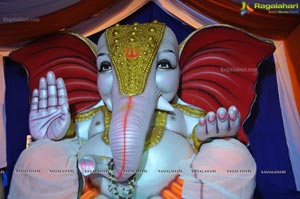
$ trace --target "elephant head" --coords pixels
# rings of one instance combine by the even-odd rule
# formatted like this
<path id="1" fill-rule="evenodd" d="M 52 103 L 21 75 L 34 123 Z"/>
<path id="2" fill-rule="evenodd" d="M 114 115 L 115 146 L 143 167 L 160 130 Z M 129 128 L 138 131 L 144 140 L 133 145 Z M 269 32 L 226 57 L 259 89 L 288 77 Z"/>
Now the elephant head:
<path id="1" fill-rule="evenodd" d="M 149 129 L 155 109 L 167 111 L 172 111 L 172 106 L 168 103 L 175 98 L 179 84 L 178 45 L 174 33 L 162 23 L 154 22 L 153 23 L 126 25 L 116 25 L 110 28 L 99 38 L 97 50 L 98 54 L 97 60 L 98 76 L 98 89 L 103 100 L 106 105 L 112 112 L 112 119 L 109 131 L 109 140 L 111 147 L 114 165 L 113 171 L 115 178 L 119 181 L 126 181 L 133 173 L 123 171 L 133 171 L 139 169 L 141 159 L 144 148 L 145 139 Z"/>

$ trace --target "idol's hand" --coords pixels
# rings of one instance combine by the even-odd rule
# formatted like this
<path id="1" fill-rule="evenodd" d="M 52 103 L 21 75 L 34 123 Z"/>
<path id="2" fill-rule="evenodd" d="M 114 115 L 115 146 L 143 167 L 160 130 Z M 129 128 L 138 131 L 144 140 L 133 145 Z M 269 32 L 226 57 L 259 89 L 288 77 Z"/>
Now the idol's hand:
<path id="1" fill-rule="evenodd" d="M 199 122 L 195 130 L 198 139 L 202 141 L 205 141 L 210 138 L 223 138 L 234 137 L 237 133 L 240 126 L 240 114 L 236 107 L 235 106 L 231 106 L 228 110 L 228 111 L 224 108 L 222 107 L 217 110 L 217 113 L 211 112 L 210 112 L 205 116 L 207 117 L 200 118 Z"/>
<path id="2" fill-rule="evenodd" d="M 34 139 L 47 139 L 58 140 L 64 137 L 70 124 L 70 114 L 68 110 L 69 108 L 66 88 L 63 79 L 61 78 L 56 79 L 54 73 L 50 71 L 47 74 L 47 78 L 41 77 L 39 84 L 39 89 L 34 89 L 32 96 L 31 109 L 29 117 L 29 124 L 30 132 Z"/>

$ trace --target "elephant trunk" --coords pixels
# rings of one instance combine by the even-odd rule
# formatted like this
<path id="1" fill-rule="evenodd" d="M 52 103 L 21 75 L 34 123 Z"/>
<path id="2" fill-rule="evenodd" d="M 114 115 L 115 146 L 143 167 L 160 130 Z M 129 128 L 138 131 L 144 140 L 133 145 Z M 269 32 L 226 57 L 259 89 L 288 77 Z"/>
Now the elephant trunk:
<path id="1" fill-rule="evenodd" d="M 112 111 L 112 119 L 109 132 L 109 141 L 110 141 L 114 165 L 114 176 L 119 181 L 125 181 L 135 173 L 139 168 L 144 147 L 146 136 L 149 128 L 159 95 L 154 79 L 147 82 L 143 93 L 135 96 L 128 96 L 120 94 L 118 84 L 114 84 L 113 88 L 112 99 L 113 110 Z M 150 74 L 149 79 L 153 75 Z"/>

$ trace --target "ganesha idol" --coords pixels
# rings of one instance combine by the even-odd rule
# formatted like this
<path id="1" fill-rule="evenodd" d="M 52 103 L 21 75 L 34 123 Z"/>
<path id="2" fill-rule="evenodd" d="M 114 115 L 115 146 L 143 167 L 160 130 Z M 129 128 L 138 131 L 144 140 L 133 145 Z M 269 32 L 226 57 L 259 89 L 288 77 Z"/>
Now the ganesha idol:
<path id="1" fill-rule="evenodd" d="M 32 92 L 29 125 L 31 134 L 34 140 L 21 154 L 16 164 L 8 199 L 44 199 L 57 198 L 62 199 L 85 198 L 133 198 L 137 199 L 160 198 L 170 199 L 177 198 L 197 199 L 202 198 L 214 199 L 223 198 L 252 198 L 255 186 L 256 163 L 247 148 L 248 140 L 241 126 L 249 115 L 255 96 L 255 86 L 258 64 L 274 51 L 273 45 L 238 29 L 225 25 L 208 26 L 194 32 L 178 47 L 176 36 L 165 24 L 155 21 L 151 23 L 126 25 L 115 25 L 107 29 L 99 39 L 97 46 L 85 38 L 73 33 L 60 33 L 41 39 L 11 53 L 10 57 L 24 66 L 28 72 L 30 88 Z"/>

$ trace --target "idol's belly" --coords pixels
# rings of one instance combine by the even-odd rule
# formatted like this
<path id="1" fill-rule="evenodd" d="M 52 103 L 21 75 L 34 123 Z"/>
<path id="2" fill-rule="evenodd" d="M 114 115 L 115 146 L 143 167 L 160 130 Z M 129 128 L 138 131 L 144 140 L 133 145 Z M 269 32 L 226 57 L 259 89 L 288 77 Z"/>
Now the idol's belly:
<path id="1" fill-rule="evenodd" d="M 164 187 L 168 185 L 170 181 L 174 179 L 180 173 L 178 165 L 180 161 L 189 158 L 193 155 L 193 151 L 191 147 L 186 138 L 174 133 L 166 131 L 161 141 L 155 146 L 144 152 L 142 159 L 143 160 L 141 168 L 146 171 L 140 175 L 137 182 L 137 188 L 135 198 L 147 198 L 151 196 L 159 194 Z"/>
<path id="2" fill-rule="evenodd" d="M 148 198 L 152 196 L 158 195 L 165 186 L 178 175 L 180 171 L 178 167 L 180 161 L 189 158 L 193 155 L 193 151 L 191 147 L 186 138 L 172 132 L 165 131 L 163 136 L 159 143 L 153 147 L 145 151 L 142 157 L 142 161 L 139 170 L 137 170 L 136 179 L 136 187 L 134 196 L 131 198 Z M 110 183 L 108 179 L 104 178 L 99 175 L 95 175 L 91 177 L 95 183 L 99 186 L 102 194 L 108 197 L 113 198 L 111 193 L 108 188 Z M 111 153 L 109 145 L 105 145 L 104 143 L 98 144 L 97 147 L 97 155 L 106 156 L 111 157 Z M 101 140 L 100 135 L 92 138 L 92 139 Z M 90 150 L 84 149 L 85 153 Z M 91 139 L 90 142 L 94 142 Z"/>

